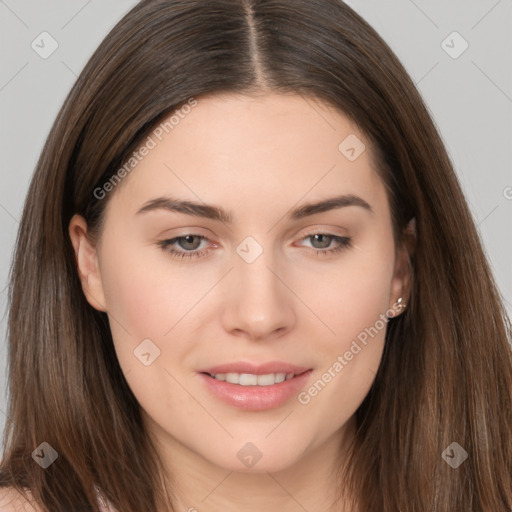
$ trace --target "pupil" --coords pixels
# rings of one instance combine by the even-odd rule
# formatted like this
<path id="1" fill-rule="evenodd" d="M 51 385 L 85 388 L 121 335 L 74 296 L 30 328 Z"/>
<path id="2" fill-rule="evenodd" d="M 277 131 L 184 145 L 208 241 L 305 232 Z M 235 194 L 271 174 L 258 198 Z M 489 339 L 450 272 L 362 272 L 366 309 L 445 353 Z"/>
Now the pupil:
<path id="1" fill-rule="evenodd" d="M 330 236 L 322 234 L 318 234 L 314 235 L 315 239 L 320 242 L 321 246 L 321 248 L 324 248 L 329 246 Z M 325 238 L 325 239 L 322 243 L 322 239 Z"/>
<path id="2" fill-rule="evenodd" d="M 194 235 L 188 235 L 184 237 L 181 238 L 185 240 L 185 246 L 184 248 L 193 249 L 197 248 L 195 247 L 187 247 L 186 248 L 187 244 L 191 244 L 193 246 L 193 240 L 197 237 Z"/>

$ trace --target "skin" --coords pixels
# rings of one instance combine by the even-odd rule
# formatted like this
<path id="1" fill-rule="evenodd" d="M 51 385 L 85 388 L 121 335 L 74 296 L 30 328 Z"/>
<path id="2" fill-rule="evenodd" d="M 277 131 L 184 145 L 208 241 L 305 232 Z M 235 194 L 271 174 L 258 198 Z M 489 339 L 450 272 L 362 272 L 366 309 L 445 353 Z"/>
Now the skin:
<path id="1" fill-rule="evenodd" d="M 84 291 L 90 305 L 108 314 L 118 360 L 130 386 L 142 407 L 145 423 L 177 485 L 179 510 L 201 511 L 264 510 L 326 512 L 334 499 L 333 469 L 343 460 L 343 451 L 354 433 L 356 409 L 367 395 L 381 361 L 385 327 L 305 406 L 295 396 L 280 408 L 248 412 L 223 403 L 209 393 L 196 372 L 202 368 L 232 361 L 283 361 L 314 369 L 303 389 L 307 390 L 349 348 L 354 340 L 402 297 L 407 303 L 410 281 L 407 248 L 394 246 L 389 204 L 384 185 L 374 169 L 369 141 L 343 114 L 324 104 L 296 95 L 246 96 L 227 94 L 197 99 L 198 103 L 108 196 L 104 228 L 96 246 L 87 239 L 87 223 L 76 214 L 68 226 Z M 233 213 L 233 225 L 164 210 L 135 214 L 148 200 L 164 195 L 221 206 Z M 370 203 L 373 213 L 354 205 L 291 221 L 285 216 L 293 207 L 340 194 L 355 194 Z M 188 259 L 174 258 L 157 242 L 192 233 L 205 236 L 207 240 L 172 245 L 179 252 L 206 250 L 206 255 Z M 134 356 L 134 349 L 147 337 L 160 349 L 160 356 L 147 367 Z M 264 251 L 253 263 L 246 263 L 235 250 L 246 236 L 252 236 Z M 352 162 L 337 148 L 349 134 L 355 134 L 367 148 Z M 338 246 L 337 242 L 315 242 L 315 232 L 351 237 L 351 246 L 335 254 L 316 254 Z M 243 466 L 236 454 L 247 442 L 255 444 L 263 456 L 251 469 Z"/>

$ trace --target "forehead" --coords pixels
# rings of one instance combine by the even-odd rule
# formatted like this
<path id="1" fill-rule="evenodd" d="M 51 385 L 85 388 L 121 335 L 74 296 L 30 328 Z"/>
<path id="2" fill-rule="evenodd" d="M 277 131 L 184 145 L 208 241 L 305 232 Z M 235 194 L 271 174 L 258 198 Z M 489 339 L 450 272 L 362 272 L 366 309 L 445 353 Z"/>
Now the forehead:
<path id="1" fill-rule="evenodd" d="M 262 206 L 271 204 L 294 205 L 302 199 L 312 200 L 336 193 L 350 193 L 365 194 L 367 201 L 380 201 L 384 188 L 375 170 L 370 142 L 358 128 L 341 112 L 326 104 L 306 96 L 273 94 L 262 96 L 223 94 L 198 98 L 195 106 L 171 114 L 151 132 L 146 142 L 150 148 L 123 181 L 113 202 L 120 202 L 134 212 L 141 201 L 167 193 L 187 199 L 228 204 L 234 209 L 241 208 L 249 215 L 261 215 Z"/>

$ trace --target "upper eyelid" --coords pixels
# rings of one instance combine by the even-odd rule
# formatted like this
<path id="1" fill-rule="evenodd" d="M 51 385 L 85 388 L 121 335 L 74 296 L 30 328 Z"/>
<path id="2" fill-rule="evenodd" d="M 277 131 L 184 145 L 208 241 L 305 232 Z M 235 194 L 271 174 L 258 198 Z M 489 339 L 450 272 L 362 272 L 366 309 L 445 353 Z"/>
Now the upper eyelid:
<path id="1" fill-rule="evenodd" d="M 350 237 L 348 229 L 340 226 L 335 227 L 317 228 L 301 228 L 298 232 L 311 229 L 311 231 L 306 231 L 304 235 L 300 238 L 304 238 L 318 234 L 323 234 L 333 236 L 346 237 Z M 164 239 L 168 241 L 188 236 L 197 236 L 211 241 L 211 239 L 208 235 L 204 235 L 198 232 L 195 232 L 194 229 L 204 229 L 200 227 L 191 226 L 184 229 L 188 229 L 191 231 L 186 231 L 181 234 Z M 343 231 L 343 233 L 337 233 L 333 232 L 336 228 Z M 207 231 L 211 231 L 208 228 Z"/>

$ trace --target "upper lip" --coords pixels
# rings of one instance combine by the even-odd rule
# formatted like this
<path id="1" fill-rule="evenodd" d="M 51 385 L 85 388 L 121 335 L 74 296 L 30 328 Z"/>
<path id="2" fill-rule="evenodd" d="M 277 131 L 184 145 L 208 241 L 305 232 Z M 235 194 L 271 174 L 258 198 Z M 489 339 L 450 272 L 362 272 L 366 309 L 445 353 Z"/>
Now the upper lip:
<path id="1" fill-rule="evenodd" d="M 214 375 L 222 373 L 234 373 L 247 374 L 262 375 L 280 373 L 293 374 L 297 375 L 309 370 L 311 368 L 301 367 L 284 362 L 274 361 L 261 364 L 256 364 L 249 362 L 244 362 L 242 361 L 223 364 L 201 370 L 198 371 L 201 373 L 207 373 L 211 375 Z"/>

